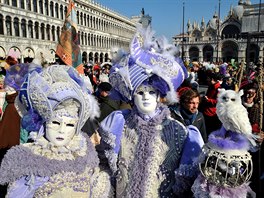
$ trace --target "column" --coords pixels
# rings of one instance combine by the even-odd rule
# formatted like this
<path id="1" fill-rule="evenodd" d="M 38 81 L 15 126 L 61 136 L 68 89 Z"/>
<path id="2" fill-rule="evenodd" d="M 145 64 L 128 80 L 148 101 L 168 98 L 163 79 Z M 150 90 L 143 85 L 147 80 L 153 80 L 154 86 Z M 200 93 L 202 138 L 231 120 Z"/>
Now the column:
<path id="1" fill-rule="evenodd" d="M 202 52 L 203 52 L 200 48 L 199 51 L 199 62 L 203 62 L 203 56 Z"/>
<path id="2" fill-rule="evenodd" d="M 7 34 L 6 25 L 6 18 L 7 17 L 3 16 L 3 34 L 6 35 Z"/>

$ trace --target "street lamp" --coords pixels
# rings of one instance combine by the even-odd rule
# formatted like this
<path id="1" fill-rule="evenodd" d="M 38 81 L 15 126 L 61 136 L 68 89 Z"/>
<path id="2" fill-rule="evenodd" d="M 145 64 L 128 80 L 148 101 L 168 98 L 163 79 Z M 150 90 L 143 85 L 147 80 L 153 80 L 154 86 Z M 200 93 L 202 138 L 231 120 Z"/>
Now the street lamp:
<path id="1" fill-rule="evenodd" d="M 220 6 L 221 0 L 219 0 L 218 11 L 217 27 L 217 49 L 216 47 L 217 53 L 216 62 L 218 62 L 219 56 L 219 42 L 220 28 L 219 30 L 220 26 Z"/>
<path id="2" fill-rule="evenodd" d="M 182 61 L 184 58 L 184 15 L 185 7 L 185 3 L 183 0 L 183 17 L 182 30 L 183 30 L 182 33 L 182 55 L 181 53 L 182 57 Z"/>

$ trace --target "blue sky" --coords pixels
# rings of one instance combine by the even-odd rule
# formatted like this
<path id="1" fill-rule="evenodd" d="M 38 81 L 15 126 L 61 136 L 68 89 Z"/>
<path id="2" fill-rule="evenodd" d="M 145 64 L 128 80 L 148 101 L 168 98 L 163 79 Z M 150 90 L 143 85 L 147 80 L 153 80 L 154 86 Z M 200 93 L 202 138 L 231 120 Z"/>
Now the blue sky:
<path id="1" fill-rule="evenodd" d="M 97 0 L 95 1 L 121 14 L 130 18 L 132 16 L 139 15 L 143 7 L 145 11 L 145 14 L 149 14 L 152 18 L 152 26 L 156 33 L 156 35 L 165 35 L 170 41 L 172 36 L 182 33 L 183 11 L 183 2 L 185 2 L 185 15 L 184 20 L 185 25 L 184 29 L 186 30 L 186 25 L 189 18 L 192 24 L 195 20 L 196 22 L 200 23 L 203 16 L 206 24 L 213 16 L 216 11 L 218 14 L 218 6 L 219 0 L 155 0 Z M 231 5 L 235 6 L 238 5 L 238 0 L 221 0 L 220 13 L 220 17 L 222 21 L 227 15 L 230 9 Z M 251 0 L 252 5 L 260 2 L 260 0 Z M 264 1 L 262 0 L 262 4 Z"/>

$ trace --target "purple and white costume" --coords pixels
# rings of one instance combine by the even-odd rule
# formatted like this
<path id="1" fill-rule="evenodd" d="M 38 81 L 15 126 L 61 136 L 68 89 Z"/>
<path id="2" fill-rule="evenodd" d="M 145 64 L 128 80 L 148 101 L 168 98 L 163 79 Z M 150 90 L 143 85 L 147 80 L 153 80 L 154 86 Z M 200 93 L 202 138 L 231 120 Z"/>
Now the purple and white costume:
<path id="1" fill-rule="evenodd" d="M 72 67 L 59 65 L 55 65 L 47 68 L 42 71 L 33 71 L 29 73 L 21 87 L 16 103 L 18 110 L 23 117 L 22 124 L 28 131 L 32 131 L 31 136 L 34 142 L 30 143 L 26 143 L 12 148 L 8 151 L 3 160 L 0 169 L 0 184 L 9 184 L 7 197 L 13 198 L 48 197 L 108 197 L 110 190 L 110 181 L 107 173 L 100 170 L 98 157 L 94 147 L 89 138 L 84 135 L 80 129 L 88 118 L 93 118 L 98 115 L 98 106 L 94 98 L 88 93 L 82 80 L 77 73 Z M 67 131 L 61 131 L 63 127 L 73 133 L 71 137 Z M 58 130 L 58 137 L 53 140 L 51 139 Z M 69 142 L 62 145 L 58 145 L 65 140 L 69 140 Z M 51 133 L 48 126 L 55 126 Z M 52 136 L 48 138 L 47 133 Z"/>
<path id="2" fill-rule="evenodd" d="M 198 165 L 195 161 L 199 154 L 203 145 L 203 141 L 197 128 L 192 126 L 188 129 L 178 122 L 170 117 L 170 112 L 167 106 L 163 104 L 157 98 L 157 105 L 151 113 L 142 113 L 135 101 L 135 94 L 139 94 L 144 98 L 145 91 L 148 95 L 155 94 L 153 88 L 157 91 L 159 96 L 166 97 L 168 102 L 177 100 L 175 91 L 185 77 L 185 70 L 165 48 L 160 48 L 162 39 L 160 40 L 153 39 L 150 29 L 137 33 L 133 40 L 132 39 L 130 54 L 126 54 L 112 66 L 112 70 L 110 74 L 110 81 L 114 88 L 111 92 L 112 96 L 117 96 L 125 101 L 129 101 L 135 104 L 131 110 L 116 111 L 110 114 L 106 119 L 101 122 L 101 127 L 99 131 L 102 138 L 101 145 L 103 153 L 106 158 L 113 175 L 116 179 L 116 197 L 152 198 L 161 197 L 174 197 L 190 190 L 192 184 L 198 173 Z M 148 102 L 145 102 L 146 108 L 150 109 Z M 155 46 L 159 41 L 159 47 Z M 144 108 L 144 104 L 140 106 Z"/>

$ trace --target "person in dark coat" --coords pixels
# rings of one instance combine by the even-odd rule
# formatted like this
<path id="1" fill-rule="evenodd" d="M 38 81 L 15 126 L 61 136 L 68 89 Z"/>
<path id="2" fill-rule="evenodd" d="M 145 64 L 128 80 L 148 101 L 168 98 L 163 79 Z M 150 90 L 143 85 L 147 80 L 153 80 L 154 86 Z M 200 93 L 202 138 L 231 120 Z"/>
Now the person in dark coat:
<path id="1" fill-rule="evenodd" d="M 186 126 L 192 125 L 196 126 L 199 130 L 201 134 L 204 141 L 205 143 L 207 140 L 207 136 L 205 122 L 204 117 L 202 113 L 198 111 L 198 107 L 200 102 L 200 95 L 198 91 L 190 88 L 188 87 L 184 87 L 178 90 L 178 92 L 180 96 L 180 102 L 170 106 L 171 116 L 175 119 L 179 121 Z"/>
<path id="2" fill-rule="evenodd" d="M 201 104 L 199 106 L 199 111 L 202 112 L 205 120 L 206 128 L 207 135 L 208 135 L 213 131 L 217 130 L 217 129 L 221 128 L 222 123 L 220 121 L 216 113 L 217 96 L 218 92 L 218 88 L 222 87 L 220 83 L 221 77 L 222 76 L 216 73 L 209 73 L 207 74 L 207 78 L 208 88 L 206 94 L 201 100 Z"/>
<path id="3" fill-rule="evenodd" d="M 252 157 L 253 165 L 254 168 L 253 171 L 251 179 L 250 186 L 252 189 L 256 194 L 256 198 L 262 197 L 262 196 L 264 192 L 263 186 L 264 188 L 264 181 L 263 177 L 264 167 L 263 168 L 264 160 L 263 153 L 264 149 L 263 138 L 263 126 L 260 126 L 260 119 L 261 121 L 260 112 L 260 104 L 261 106 L 260 99 L 258 93 L 259 89 L 257 81 L 252 81 L 252 82 L 245 85 L 240 89 L 244 89 L 244 94 L 242 97 L 242 102 L 243 106 L 247 109 L 249 120 L 251 124 L 252 128 L 252 133 L 259 136 L 259 138 L 257 141 L 259 147 L 257 151 L 255 152 L 250 152 Z"/>
<path id="4" fill-rule="evenodd" d="M 100 116 L 98 119 L 99 123 L 100 122 L 112 112 L 120 109 L 121 102 L 118 100 L 114 100 L 110 98 L 109 93 L 112 88 L 112 86 L 110 83 L 106 82 L 103 82 L 98 85 L 98 89 L 95 94 L 99 103 L 100 111 L 101 111 Z"/>

